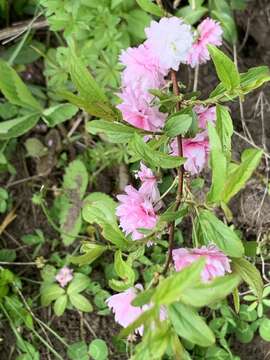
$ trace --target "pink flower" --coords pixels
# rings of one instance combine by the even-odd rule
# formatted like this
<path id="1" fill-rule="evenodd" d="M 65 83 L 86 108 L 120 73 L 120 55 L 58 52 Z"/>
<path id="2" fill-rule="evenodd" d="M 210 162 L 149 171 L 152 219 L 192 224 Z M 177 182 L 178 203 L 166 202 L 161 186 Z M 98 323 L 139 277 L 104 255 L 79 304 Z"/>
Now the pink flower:
<path id="1" fill-rule="evenodd" d="M 126 67 L 122 74 L 122 82 L 124 86 L 132 86 L 135 84 L 139 84 L 142 89 L 146 91 L 155 88 L 159 88 L 165 84 L 164 76 L 167 74 L 160 67 L 157 58 L 154 57 L 150 49 L 144 43 L 138 47 L 133 48 L 129 48 L 123 51 L 120 56 L 120 62 Z"/>
<path id="2" fill-rule="evenodd" d="M 198 117 L 199 127 L 202 129 L 207 129 L 207 124 L 208 122 L 215 123 L 216 119 L 216 108 L 215 106 L 209 107 L 208 108 L 201 105 L 197 105 L 194 107 L 194 111 L 197 113 Z"/>
<path id="3" fill-rule="evenodd" d="M 150 27 L 145 29 L 147 37 L 146 43 L 154 55 L 159 60 L 160 66 L 168 71 L 172 68 L 177 71 L 180 64 L 186 62 L 190 50 L 192 46 L 193 39 L 193 35 L 191 31 L 191 27 L 183 22 L 182 20 L 176 17 L 169 17 L 171 18 L 164 17 L 159 22 L 153 21 L 151 22 Z"/>
<path id="4" fill-rule="evenodd" d="M 206 18 L 197 28 L 198 34 L 198 38 L 194 43 L 189 53 L 187 62 L 193 67 L 200 64 L 204 63 L 210 59 L 209 51 L 206 46 L 210 44 L 218 46 L 222 45 L 222 35 L 223 31 L 219 23 L 210 18 Z"/>
<path id="5" fill-rule="evenodd" d="M 189 172 L 193 175 L 200 173 L 204 167 L 208 159 L 209 149 L 209 141 L 207 137 L 206 132 L 198 133 L 195 138 L 187 139 L 183 139 L 182 144 L 183 142 L 183 156 L 187 159 L 184 165 L 185 170 Z M 178 149 L 177 142 L 178 141 L 174 140 L 171 145 L 172 150 L 172 154 L 176 156 L 178 155 Z"/>
<path id="6" fill-rule="evenodd" d="M 131 304 L 134 299 L 139 291 L 143 291 L 143 286 L 140 284 L 138 284 L 134 287 L 129 289 L 124 292 L 114 295 L 107 299 L 106 302 L 108 306 L 112 310 L 115 315 L 115 321 L 124 327 L 128 326 L 133 322 L 145 311 L 149 310 L 152 306 L 151 304 L 147 304 L 141 307 L 136 307 Z M 162 307 L 160 309 L 160 320 L 162 321 L 167 318 L 167 313 L 166 308 Z M 135 334 L 136 333 L 143 335 L 144 328 L 145 327 L 141 326 L 135 330 Z"/>
<path id="7" fill-rule="evenodd" d="M 122 112 L 124 120 L 129 123 L 135 127 L 154 132 L 162 128 L 165 122 L 166 114 L 160 112 L 157 106 L 151 106 L 151 101 L 153 98 L 150 94 L 144 93 L 138 85 L 133 87 L 129 86 L 123 90 L 123 92 L 118 96 L 124 101 L 116 107 Z"/>
<path id="8" fill-rule="evenodd" d="M 158 189 L 157 182 L 157 180 L 151 169 L 147 168 L 141 161 L 141 165 L 140 169 L 137 174 L 137 177 L 141 180 L 142 184 L 139 190 L 139 192 L 147 197 L 151 201 L 154 203 L 158 202 L 160 198 L 160 193 Z"/>
<path id="9" fill-rule="evenodd" d="M 56 281 L 60 284 L 61 287 L 65 287 L 73 278 L 73 270 L 69 268 L 66 266 L 62 267 L 55 277 Z"/>
<path id="10" fill-rule="evenodd" d="M 116 214 L 120 220 L 120 226 L 127 235 L 131 234 L 132 239 L 135 240 L 140 239 L 145 236 L 136 229 L 143 228 L 148 229 L 152 229 L 156 226 L 157 220 L 157 216 L 154 208 L 152 203 L 147 196 L 130 185 L 125 188 L 126 194 L 116 196 L 120 203 L 116 210 Z"/>
<path id="11" fill-rule="evenodd" d="M 131 288 L 121 293 L 112 296 L 107 299 L 106 302 L 108 306 L 112 310 L 115 315 L 115 321 L 121 325 L 121 326 L 126 327 L 136 320 L 144 311 L 141 307 L 135 307 L 131 304 L 133 300 L 137 295 L 137 289 L 143 290 L 142 284 L 136 284 L 135 288 Z M 142 326 L 135 330 L 135 333 L 140 333 L 138 334 L 143 335 L 143 326 Z"/>
<path id="12" fill-rule="evenodd" d="M 212 245 L 207 247 L 203 245 L 201 248 L 189 249 L 182 248 L 173 250 L 173 258 L 175 269 L 176 271 L 180 271 L 187 266 L 198 260 L 203 256 L 206 260 L 205 266 L 201 274 L 201 278 L 203 282 L 208 282 L 216 277 L 220 276 L 224 276 L 226 272 L 231 272 L 230 261 L 227 256 L 220 251 L 216 246 Z"/>

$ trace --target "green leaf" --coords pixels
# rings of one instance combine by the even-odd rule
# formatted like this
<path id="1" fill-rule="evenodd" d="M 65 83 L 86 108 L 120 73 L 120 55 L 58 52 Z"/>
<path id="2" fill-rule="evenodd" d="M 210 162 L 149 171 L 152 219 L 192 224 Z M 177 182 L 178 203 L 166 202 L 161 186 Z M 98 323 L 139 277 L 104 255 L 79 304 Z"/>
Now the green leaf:
<path id="1" fill-rule="evenodd" d="M 67 304 L 67 302 L 68 298 L 66 294 L 64 294 L 57 298 L 54 304 L 54 306 L 53 308 L 56 315 L 57 316 L 62 316 L 65 311 Z"/>
<path id="2" fill-rule="evenodd" d="M 240 83 L 241 93 L 246 94 L 254 90 L 270 80 L 270 72 L 268 67 L 266 66 L 260 66 L 258 67 L 252 68 L 250 69 L 245 73 L 240 74 Z M 225 93 L 226 90 L 224 86 L 220 83 L 216 88 L 210 95 L 210 98 L 214 98 L 218 96 L 220 96 Z M 238 95 L 236 94 L 230 94 L 230 100 L 236 97 Z M 228 100 L 228 97 L 225 97 L 220 99 L 224 101 Z"/>
<path id="3" fill-rule="evenodd" d="M 68 349 L 67 354 L 69 359 L 72 360 L 89 360 L 88 351 L 87 346 L 85 342 L 78 342 L 69 346 Z"/>
<path id="4" fill-rule="evenodd" d="M 96 339 L 92 341 L 89 346 L 89 353 L 91 357 L 95 360 L 105 360 L 107 359 L 109 354 L 107 346 L 105 341 L 101 339 Z"/>
<path id="5" fill-rule="evenodd" d="M 67 294 L 70 296 L 81 292 L 85 290 L 90 284 L 90 279 L 88 276 L 81 273 L 76 273 L 74 276 L 73 280 L 70 283 L 67 289 Z"/>
<path id="6" fill-rule="evenodd" d="M 32 137 L 34 138 L 28 138 L 25 142 L 25 144 L 24 144 L 27 151 L 27 156 L 33 157 L 35 158 L 39 158 L 47 154 L 48 150 L 48 149 L 39 139 Z"/>
<path id="7" fill-rule="evenodd" d="M 197 237 L 200 243 L 207 245 L 215 243 L 219 249 L 229 256 L 239 258 L 243 256 L 244 252 L 244 248 L 242 243 L 240 239 L 234 231 L 217 218 L 214 214 L 207 210 L 201 210 L 198 217 L 196 219 L 196 223 L 195 225 Z"/>
<path id="8" fill-rule="evenodd" d="M 44 120 L 49 127 L 53 127 L 63 122 L 72 118 L 78 111 L 78 107 L 71 104 L 60 104 L 53 106 L 44 110 L 42 114 Z"/>
<path id="9" fill-rule="evenodd" d="M 180 17 L 184 19 L 185 22 L 192 25 L 198 22 L 208 11 L 209 10 L 205 7 L 200 6 L 193 10 L 191 6 L 184 6 L 175 14 Z"/>
<path id="10" fill-rule="evenodd" d="M 150 288 L 150 289 L 140 292 L 132 302 L 132 305 L 135 306 L 142 306 L 151 302 L 151 299 L 155 291 L 155 289 Z"/>
<path id="11" fill-rule="evenodd" d="M 246 344 L 251 342 L 253 338 L 254 334 L 254 332 L 251 328 L 251 327 L 245 322 L 242 321 L 238 322 L 236 330 L 236 339 L 242 343 Z"/>
<path id="12" fill-rule="evenodd" d="M 214 46 L 212 45 L 208 45 L 208 47 L 210 54 L 215 66 L 217 74 L 220 80 L 226 89 L 230 91 L 234 90 L 239 88 L 240 84 L 240 76 L 236 67 L 232 60 L 221 51 Z"/>
<path id="13" fill-rule="evenodd" d="M 122 257 L 122 254 L 120 250 L 119 250 L 115 252 L 114 261 L 114 268 L 116 273 L 125 283 L 127 287 L 128 288 L 133 286 L 135 279 L 135 273 L 134 271 L 128 262 L 125 262 Z"/>
<path id="14" fill-rule="evenodd" d="M 137 39 L 141 40 L 145 40 L 146 35 L 145 34 L 145 30 L 149 25 L 151 20 L 152 20 L 151 16 L 146 13 L 142 10 L 138 9 L 135 9 L 130 11 L 126 14 L 125 19 L 127 22 L 127 29 L 130 34 L 134 38 L 138 41 Z"/>
<path id="15" fill-rule="evenodd" d="M 109 103 L 100 101 L 90 102 L 82 97 L 75 95 L 72 93 L 68 91 L 58 91 L 58 96 L 59 96 L 73 104 L 79 108 L 84 110 L 91 115 L 94 116 L 112 121 L 118 120 L 121 119 L 121 114 L 117 109 L 112 107 Z"/>
<path id="16" fill-rule="evenodd" d="M 64 289 L 59 286 L 60 285 L 54 284 L 48 284 L 44 283 L 41 288 L 41 302 L 42 306 L 46 306 L 50 305 L 51 302 L 55 300 L 59 297 L 65 293 Z"/>
<path id="17" fill-rule="evenodd" d="M 212 10 L 211 15 L 218 20 L 221 24 L 223 31 L 223 36 L 226 40 L 232 44 L 236 44 L 237 40 L 237 27 L 232 13 L 230 12 L 224 13 L 226 12 L 213 11 Z"/>
<path id="18" fill-rule="evenodd" d="M 73 50 L 71 50 L 71 55 L 69 61 L 69 70 L 71 77 L 73 83 L 80 94 L 81 99 L 82 103 L 88 103 L 86 110 L 90 110 L 90 114 L 95 115 L 98 113 L 105 119 L 109 120 L 113 120 L 118 117 L 116 114 L 118 113 L 115 109 L 109 102 L 104 92 L 98 84 L 84 65 L 80 58 L 77 56 Z M 94 111 L 95 112 L 91 113 L 91 105 Z M 75 105 L 79 105 L 75 103 Z"/>
<path id="19" fill-rule="evenodd" d="M 262 150 L 259 150 L 252 148 L 244 150 L 242 154 L 241 159 L 241 164 L 235 168 L 235 170 L 228 174 L 225 184 L 222 201 L 225 203 L 228 203 L 232 197 L 236 195 L 245 185 L 260 162 L 263 153 Z"/>
<path id="20" fill-rule="evenodd" d="M 185 162 L 185 159 L 177 156 L 171 156 L 165 153 L 158 151 L 152 149 L 149 144 L 145 143 L 141 137 L 135 133 L 133 138 L 130 142 L 130 147 L 137 157 L 136 161 L 142 159 L 147 163 L 155 167 L 161 167 L 165 169 L 175 168 L 181 165 Z"/>
<path id="21" fill-rule="evenodd" d="M 115 214 L 117 203 L 109 196 L 105 194 L 96 192 L 91 194 L 85 198 L 84 203 L 83 210 L 82 214 L 85 221 L 89 222 L 91 224 L 96 223 L 100 225 L 106 224 L 108 223 L 113 225 L 113 226 L 118 228 L 117 220 Z"/>
<path id="22" fill-rule="evenodd" d="M 229 110 L 225 107 L 221 105 L 218 104 L 216 107 L 217 120 L 216 123 L 216 130 L 221 142 L 222 150 L 223 152 L 226 156 L 229 161 L 231 157 L 231 138 L 233 134 L 233 125 Z"/>
<path id="23" fill-rule="evenodd" d="M 187 340 L 193 343 L 203 347 L 209 347 L 215 343 L 215 336 L 211 330 L 206 324 L 202 318 L 198 315 L 197 311 L 190 307 L 184 304 L 180 303 L 176 303 L 168 306 L 169 317 L 171 321 L 178 336 L 182 337 Z"/>
<path id="24" fill-rule="evenodd" d="M 200 283 L 200 276 L 203 269 L 205 263 L 204 259 L 202 259 L 186 267 L 181 271 L 177 272 L 165 279 L 161 281 L 157 287 L 155 292 L 152 298 L 152 302 L 153 302 L 157 305 L 167 305 L 172 303 L 180 299 L 182 293 L 188 288 L 192 285 L 197 284 L 195 283 Z"/>
<path id="25" fill-rule="evenodd" d="M 102 225 L 102 234 L 105 239 L 109 241 L 120 249 L 126 249 L 129 244 L 129 243 L 122 231 L 118 228 L 112 225 L 107 223 Z"/>
<path id="26" fill-rule="evenodd" d="M 22 135 L 31 129 L 36 125 L 38 121 L 40 116 L 36 113 L 32 113 L 18 118 L 1 122 L 0 123 L 0 140 L 3 140 L 17 137 Z"/>
<path id="27" fill-rule="evenodd" d="M 207 201 L 215 203 L 221 200 L 224 189 L 224 185 L 226 180 L 227 170 L 227 163 L 226 156 L 223 151 L 221 142 L 218 134 L 216 128 L 212 124 L 208 122 L 208 132 L 210 144 L 210 161 L 212 172 L 212 181 L 210 190 L 207 196 Z"/>
<path id="28" fill-rule="evenodd" d="M 95 261 L 97 259 L 106 251 L 107 247 L 95 244 L 88 243 L 83 245 L 83 249 L 80 250 L 84 252 L 84 254 L 83 255 L 77 256 L 71 256 L 69 260 L 70 260 L 71 263 L 81 266 L 85 265 L 89 265 Z"/>
<path id="29" fill-rule="evenodd" d="M 88 299 L 86 299 L 83 295 L 76 293 L 75 294 L 69 295 L 69 299 L 72 305 L 78 310 L 84 312 L 89 312 L 93 311 L 93 307 L 92 306 Z"/>
<path id="30" fill-rule="evenodd" d="M 261 336 L 263 340 L 270 342 L 270 319 L 266 318 L 265 317 L 260 325 L 259 330 L 260 336 Z"/>
<path id="31" fill-rule="evenodd" d="M 81 213 L 82 203 L 82 199 L 85 193 L 88 183 L 88 173 L 86 168 L 83 162 L 79 160 L 75 160 L 70 163 L 66 169 L 64 177 L 63 184 L 64 193 L 61 199 L 61 206 L 59 216 L 59 220 L 62 232 L 61 235 L 63 242 L 66 246 L 70 245 L 76 238 L 79 233 L 81 229 L 82 224 Z"/>
<path id="32" fill-rule="evenodd" d="M 164 16 L 164 12 L 155 4 L 154 4 L 149 0 L 136 0 L 137 4 L 145 11 L 153 15 L 160 17 Z"/>
<path id="33" fill-rule="evenodd" d="M 9 102 L 16 105 L 33 110 L 40 112 L 42 111 L 42 106 L 35 99 L 24 83 L 13 68 L 8 65 L 4 60 L 0 60 L 0 89 Z"/>
<path id="34" fill-rule="evenodd" d="M 184 134 L 188 131 L 192 123 L 192 115 L 186 113 L 181 112 L 171 115 L 167 120 L 165 126 L 165 132 L 168 137 L 176 137 L 177 135 Z"/>
<path id="35" fill-rule="evenodd" d="M 237 259 L 233 259 L 233 268 L 236 273 L 238 273 L 245 282 L 248 283 L 251 288 L 258 297 L 258 299 L 262 299 L 263 289 L 263 282 L 259 271 L 255 266 L 245 259 L 243 258 L 239 258 Z"/>
<path id="36" fill-rule="evenodd" d="M 68 191 L 76 191 L 76 195 L 77 193 L 81 200 L 82 199 L 86 191 L 86 190 L 88 183 L 88 173 L 86 168 L 84 164 L 81 160 L 75 160 L 71 162 L 70 162 L 68 166 L 65 170 L 65 172 L 63 184 L 63 188 Z"/>
<path id="37" fill-rule="evenodd" d="M 132 138 L 135 133 L 140 133 L 140 130 L 134 128 L 130 126 L 125 125 L 121 123 L 101 120 L 92 120 L 86 124 L 86 130 L 90 133 L 95 135 L 96 134 L 105 133 L 108 138 L 109 141 L 113 143 L 127 143 Z"/>
<path id="38" fill-rule="evenodd" d="M 218 277 L 209 283 L 205 284 L 206 283 L 196 284 L 193 286 L 186 289 L 179 297 L 180 301 L 188 305 L 196 307 L 201 307 L 213 304 L 227 297 L 239 284 L 241 280 L 240 276 L 236 274 L 228 275 L 222 277 Z"/>

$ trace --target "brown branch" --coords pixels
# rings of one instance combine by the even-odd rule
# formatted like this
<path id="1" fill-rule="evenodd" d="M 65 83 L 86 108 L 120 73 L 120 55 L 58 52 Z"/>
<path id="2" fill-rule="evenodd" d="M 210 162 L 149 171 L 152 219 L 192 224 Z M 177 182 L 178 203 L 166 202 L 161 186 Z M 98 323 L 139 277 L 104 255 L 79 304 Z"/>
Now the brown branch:
<path id="1" fill-rule="evenodd" d="M 163 272 L 163 274 L 166 274 L 172 260 L 172 254 L 174 242 L 175 225 L 175 221 L 172 221 L 169 226 L 169 247 L 167 259 Z M 183 192 L 183 181 L 184 169 L 182 164 L 178 169 L 177 171 L 178 175 L 178 187 L 177 191 L 175 204 L 174 208 L 174 212 L 178 210 L 180 206 Z M 176 96 L 180 96 L 179 88 L 177 80 L 177 76 L 176 71 L 172 70 L 171 71 L 171 78 L 173 85 L 173 91 Z M 180 134 L 177 138 L 178 152 L 178 156 L 183 157 L 183 150 L 182 137 Z M 176 110 L 179 111 L 180 109 L 180 102 L 177 102 L 176 106 Z"/>
<path id="2" fill-rule="evenodd" d="M 0 41 L 7 39 L 8 39 L 14 36 L 19 35 L 25 32 L 30 24 L 31 24 L 31 21 L 26 21 L 16 25 L 6 28 L 0 31 Z M 44 20 L 35 21 L 31 26 L 32 29 L 40 29 L 49 26 L 48 21 L 43 19 Z"/>

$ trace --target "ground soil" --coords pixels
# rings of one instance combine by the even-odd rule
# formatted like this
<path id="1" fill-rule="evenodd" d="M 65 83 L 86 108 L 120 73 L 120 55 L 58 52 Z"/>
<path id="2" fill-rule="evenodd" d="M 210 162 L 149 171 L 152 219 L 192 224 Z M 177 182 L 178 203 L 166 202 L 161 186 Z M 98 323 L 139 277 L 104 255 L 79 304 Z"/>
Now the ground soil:
<path id="1" fill-rule="evenodd" d="M 1 236 L 1 245 L 10 248 L 20 248 L 17 261 L 29 261 L 29 248 L 20 246 L 20 235 L 32 233 L 34 229 L 39 228 L 43 231 L 47 238 L 52 239 L 57 236 L 38 207 L 34 206 L 31 201 L 32 194 L 39 189 L 45 183 L 50 187 L 59 184 L 62 175 L 52 165 L 48 175 L 42 178 L 15 184 L 9 188 L 15 201 L 17 218 L 13 222 Z M 249 67 L 266 64 L 270 65 L 270 2 L 266 0 L 252 0 L 245 11 L 237 14 L 237 23 L 239 28 L 238 63 L 241 71 L 245 71 Z M 254 177 L 248 184 L 247 188 L 231 203 L 230 207 L 235 217 L 235 225 L 242 230 L 247 239 L 254 240 L 259 236 L 269 236 L 270 214 L 270 198 L 265 196 L 265 187 L 261 180 L 261 176 L 265 177 L 267 173 L 267 164 L 263 163 L 258 171 L 259 175 Z M 36 314 L 46 323 L 51 319 L 51 327 L 70 343 L 77 341 L 82 337 L 89 341 L 96 337 L 103 338 L 109 343 L 119 330 L 112 317 L 104 317 L 96 315 L 95 312 L 84 316 L 90 327 L 82 326 L 82 319 L 79 313 L 72 311 L 68 311 L 60 318 L 52 317 L 48 309 L 39 309 Z M 270 152 L 270 86 L 267 85 L 246 98 L 243 105 L 244 117 L 245 122 L 256 144 Z M 257 360 L 270 359 L 270 345 L 256 336 L 250 344 L 241 344 L 235 341 L 233 346 L 235 353 L 240 356 L 241 360 Z M 25 136 L 18 145 L 14 165 L 17 170 L 16 178 L 10 179 L 3 177 L 0 181 L 4 184 L 37 175 L 37 165 L 31 160 L 25 160 L 23 144 Z M 15 355 L 11 354 L 16 340 L 5 322 L 1 322 L 0 327 L 0 360 L 15 359 Z M 203 90 L 203 94 L 207 94 L 215 87 L 217 80 L 211 64 L 200 67 L 199 88 Z M 237 131 L 243 133 L 241 117 L 238 102 L 234 102 L 231 106 L 232 117 Z M 112 191 L 111 184 L 108 180 L 116 170 L 108 173 L 108 170 L 101 174 L 99 184 L 101 184 L 99 190 L 108 192 Z M 248 144 L 244 141 L 235 136 L 233 141 L 234 157 L 239 160 L 239 155 Z M 20 269 L 19 274 L 34 280 L 38 278 L 38 274 L 33 273 L 30 267 Z M 109 358 L 113 360 L 124 359 L 124 355 L 115 355 L 112 345 Z M 51 339 L 52 343 L 60 353 L 64 354 L 60 344 Z M 190 72 L 184 71 L 183 76 L 190 79 L 190 86 L 194 83 Z M 43 348 L 42 353 L 42 360 L 50 359 L 48 354 Z M 44 249 L 42 255 L 46 258 L 50 247 Z M 30 284 L 26 291 L 30 293 L 35 290 Z M 230 54 L 230 49 L 226 49 Z"/>

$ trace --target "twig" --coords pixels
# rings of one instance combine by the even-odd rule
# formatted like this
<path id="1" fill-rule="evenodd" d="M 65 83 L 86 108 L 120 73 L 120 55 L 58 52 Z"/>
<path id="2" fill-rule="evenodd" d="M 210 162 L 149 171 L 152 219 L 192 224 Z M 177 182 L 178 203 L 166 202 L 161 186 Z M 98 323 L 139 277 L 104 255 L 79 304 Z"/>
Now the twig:
<path id="1" fill-rule="evenodd" d="M 237 135 L 237 136 L 251 145 L 255 148 L 259 150 L 263 151 L 264 156 L 269 159 L 270 159 L 270 154 L 267 152 L 266 152 L 260 147 L 253 142 L 253 140 L 250 140 L 238 132 L 234 130 L 234 134 Z"/>
<path id="2" fill-rule="evenodd" d="M 199 72 L 199 65 L 196 65 L 194 73 L 194 81 L 193 90 L 194 92 L 197 91 L 198 84 Z"/>
<path id="3" fill-rule="evenodd" d="M 177 171 L 178 179 L 178 185 L 175 204 L 174 208 L 174 212 L 178 210 L 181 203 L 182 196 L 183 192 L 183 189 L 184 169 L 182 164 L 178 169 Z M 169 226 L 169 244 L 168 255 L 166 263 L 162 274 L 166 274 L 167 271 L 172 260 L 172 254 L 174 241 L 175 225 L 175 221 L 172 221 Z M 177 80 L 177 76 L 176 71 L 172 70 L 171 71 L 171 78 L 173 85 L 173 91 L 176 96 L 179 96 L 180 94 L 179 88 Z M 183 158 L 183 151 L 182 136 L 178 134 L 177 139 L 178 151 L 178 155 Z M 179 111 L 180 109 L 180 102 L 177 102 L 176 106 L 176 110 Z"/>
<path id="4" fill-rule="evenodd" d="M 8 39 L 12 39 L 8 41 L 10 41 L 14 39 L 24 33 L 28 28 L 32 21 L 28 22 L 28 21 L 18 25 L 14 26 L 4 29 L 0 31 L 0 41 Z M 32 29 L 39 29 L 47 27 L 49 25 L 47 20 L 39 20 L 41 21 L 36 21 L 31 25 Z"/>

